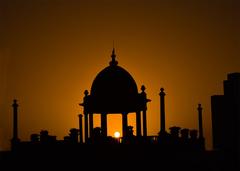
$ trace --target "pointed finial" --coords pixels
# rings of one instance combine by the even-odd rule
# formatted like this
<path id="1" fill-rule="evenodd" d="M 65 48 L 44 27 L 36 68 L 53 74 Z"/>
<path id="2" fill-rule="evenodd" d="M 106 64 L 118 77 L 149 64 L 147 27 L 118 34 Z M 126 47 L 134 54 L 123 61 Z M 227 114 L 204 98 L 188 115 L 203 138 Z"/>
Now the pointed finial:
<path id="1" fill-rule="evenodd" d="M 111 57 L 115 59 L 116 57 L 115 52 L 115 48 L 113 47 L 112 53 Z"/>
<path id="2" fill-rule="evenodd" d="M 112 55 L 111 53 L 112 62 L 111 60 L 109 64 L 112 66 L 116 66 L 118 63 L 115 59 L 116 57 L 115 52 L 115 48 L 113 46 Z"/>

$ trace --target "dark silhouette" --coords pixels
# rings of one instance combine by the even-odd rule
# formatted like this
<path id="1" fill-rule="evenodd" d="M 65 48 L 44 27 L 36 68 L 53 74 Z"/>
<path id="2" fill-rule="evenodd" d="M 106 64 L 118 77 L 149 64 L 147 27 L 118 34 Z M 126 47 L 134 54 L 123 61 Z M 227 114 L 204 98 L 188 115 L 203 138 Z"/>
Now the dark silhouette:
<path id="1" fill-rule="evenodd" d="M 119 66 L 116 60 L 115 50 L 113 49 L 111 57 L 112 57 L 112 61 L 109 63 L 110 65 L 101 71 L 96 77 L 93 82 L 90 95 L 87 90 L 84 91 L 85 96 L 81 105 L 84 109 L 85 125 L 85 141 L 88 141 L 89 138 L 91 138 L 93 129 L 93 114 L 101 114 L 101 127 L 103 136 L 107 137 L 107 115 L 112 114 L 117 114 L 117 113 L 122 115 L 122 126 L 123 130 L 122 134 L 124 138 L 127 134 L 128 120 L 128 113 L 136 113 L 137 137 L 142 135 L 147 136 L 146 112 L 147 108 L 147 104 L 150 100 L 147 99 L 144 86 L 141 87 L 142 92 L 138 94 L 138 89 L 135 81 L 132 77 L 126 70 Z M 143 135 L 141 129 L 143 125 Z M 142 122 L 141 115 L 144 117 Z"/>
<path id="2" fill-rule="evenodd" d="M 16 98 L 14 101 L 13 99 L 13 106 L 12 104 L 13 110 L 13 133 L 12 144 L 12 148 L 13 150 L 18 143 L 19 143 L 20 139 L 18 137 L 18 106 Z"/>
<path id="3" fill-rule="evenodd" d="M 82 119 L 83 115 L 81 114 L 78 115 L 79 119 L 79 142 L 82 143 L 83 143 L 83 130 Z"/>
<path id="4" fill-rule="evenodd" d="M 232 73 L 227 75 L 227 80 L 224 81 L 224 95 L 215 95 L 211 97 L 212 113 L 212 118 L 213 138 L 213 148 L 225 154 L 227 158 L 229 158 L 233 163 L 239 167 L 240 157 L 240 119 L 240 73 Z"/>
<path id="5" fill-rule="evenodd" d="M 215 151 L 206 151 L 204 134 L 202 113 L 203 109 L 200 103 L 197 108 L 198 118 L 198 126 L 199 130 L 192 130 L 175 126 L 170 127 L 168 132 L 165 125 L 165 97 L 166 95 L 163 88 L 160 89 L 160 129 L 157 136 L 147 136 L 147 103 L 150 102 L 145 91 L 145 85 L 141 86 L 141 91 L 139 94 L 136 82 L 133 78 L 126 70 L 119 66 L 116 60 L 115 50 L 113 49 L 109 66 L 102 70 L 96 77 L 93 82 L 90 93 L 85 89 L 84 94 L 83 103 L 79 104 L 83 107 L 83 115 L 79 113 L 79 129 L 71 128 L 67 136 L 62 140 L 57 140 L 56 136 L 50 135 L 47 130 L 43 130 L 38 134 L 35 133 L 30 136 L 30 141 L 25 142 L 18 139 L 18 105 L 15 99 L 13 103 L 13 128 L 12 149 L 10 155 L 5 155 L 4 162 L 10 167 L 9 163 L 24 163 L 24 161 L 37 165 L 40 160 L 42 168 L 48 165 L 61 168 L 61 164 L 65 164 L 69 167 L 77 167 L 81 162 L 81 167 L 85 166 L 89 169 L 96 167 L 103 169 L 107 169 L 106 163 L 119 162 L 119 169 L 125 169 L 126 166 L 136 169 L 151 169 L 158 167 L 163 169 L 205 170 L 230 170 L 239 166 L 235 163 L 233 166 L 231 160 L 236 161 L 239 153 L 234 151 L 239 148 L 239 142 L 240 88 L 240 74 L 235 73 L 228 76 L 228 80 L 224 82 L 224 96 L 212 96 L 213 137 Z M 116 138 L 107 135 L 107 116 L 110 114 L 122 114 L 122 137 Z M 128 124 L 128 113 L 136 113 L 136 134 L 134 136 L 133 127 Z M 101 127 L 94 127 L 93 114 L 101 114 Z M 228 113 L 231 117 L 225 117 Z M 83 127 L 85 137 L 83 137 Z M 225 152 L 228 154 L 226 159 Z"/>
<path id="6" fill-rule="evenodd" d="M 161 92 L 159 93 L 160 97 L 160 111 L 161 109 L 160 114 L 160 120 L 161 118 L 160 122 L 161 122 L 160 134 L 164 134 L 163 135 L 166 133 L 165 124 L 165 93 L 163 88 L 160 89 Z"/>

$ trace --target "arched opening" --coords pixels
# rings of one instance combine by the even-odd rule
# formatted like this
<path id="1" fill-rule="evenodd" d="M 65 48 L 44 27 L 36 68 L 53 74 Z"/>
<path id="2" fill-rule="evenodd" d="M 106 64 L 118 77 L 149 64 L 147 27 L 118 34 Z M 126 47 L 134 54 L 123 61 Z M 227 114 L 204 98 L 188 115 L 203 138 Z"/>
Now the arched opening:
<path id="1" fill-rule="evenodd" d="M 115 132 L 119 132 L 120 133 L 120 137 L 122 137 L 122 121 L 121 123 L 122 118 L 121 114 L 108 114 L 107 118 L 108 122 L 108 130 L 107 134 L 108 136 L 112 136 L 113 137 Z"/>

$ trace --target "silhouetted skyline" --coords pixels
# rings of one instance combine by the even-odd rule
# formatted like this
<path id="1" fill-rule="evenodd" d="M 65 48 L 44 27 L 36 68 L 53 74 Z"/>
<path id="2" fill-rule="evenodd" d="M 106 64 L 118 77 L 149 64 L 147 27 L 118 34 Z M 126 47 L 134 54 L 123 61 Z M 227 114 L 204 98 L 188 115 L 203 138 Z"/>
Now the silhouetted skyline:
<path id="1" fill-rule="evenodd" d="M 83 102 L 79 105 L 83 107 L 83 114 L 78 115 L 79 123 L 79 129 L 75 128 L 70 128 L 68 136 L 64 136 L 64 140 L 58 140 L 46 130 L 41 130 L 40 134 L 36 133 L 31 134 L 31 141 L 21 141 L 18 135 L 18 114 L 19 106 L 15 98 L 12 105 L 13 113 L 11 151 L 7 153 L 0 153 L 1 157 L 0 161 L 4 163 L 3 167 L 10 169 L 18 163 L 25 163 L 17 167 L 24 169 L 29 164 L 34 165 L 40 161 L 38 167 L 59 167 L 56 162 L 62 161 L 71 168 L 81 164 L 81 167 L 94 169 L 96 164 L 107 162 L 111 163 L 116 160 L 120 162 L 120 167 L 127 167 L 129 170 L 133 165 L 135 169 L 155 167 L 152 162 L 160 161 L 160 169 L 209 170 L 207 169 L 220 170 L 230 170 L 239 168 L 239 138 L 240 140 L 239 127 L 240 73 L 229 73 L 224 83 L 224 95 L 220 96 L 212 96 L 212 125 L 214 149 L 209 151 L 205 149 L 205 143 L 202 113 L 203 109 L 200 103 L 197 108 L 198 114 L 198 130 L 192 130 L 175 126 L 169 128 L 170 131 L 166 131 L 165 120 L 167 116 L 165 113 L 165 93 L 163 88 L 160 89 L 160 124 L 158 135 L 152 136 L 147 136 L 147 103 L 151 101 L 147 97 L 146 89 L 144 85 L 141 86 L 141 92 L 138 93 L 137 85 L 133 77 L 123 68 L 118 65 L 114 49 L 108 66 L 98 73 L 92 84 L 90 94 L 86 89 L 84 92 Z M 112 137 L 107 134 L 108 126 L 108 116 L 111 114 L 120 114 L 122 117 L 122 137 Z M 133 134 L 133 126 L 128 124 L 128 118 L 130 113 L 135 115 L 137 135 Z M 100 114 L 101 121 L 101 127 L 94 127 L 94 114 Z M 107 165 L 101 165 L 101 169 L 108 169 Z"/>
<path id="2" fill-rule="evenodd" d="M 14 98 L 12 106 L 13 112 L 11 150 L 13 151 L 28 150 L 27 143 L 31 148 L 40 145 L 46 145 L 46 143 L 51 143 L 51 145 L 57 146 L 58 142 L 80 144 L 84 143 L 89 144 L 158 144 L 162 146 L 166 149 L 180 149 L 197 151 L 198 150 L 205 150 L 205 142 L 203 126 L 202 109 L 203 109 L 200 103 L 197 108 L 198 114 L 198 130 L 191 130 L 187 128 L 183 128 L 176 126 L 178 123 L 166 130 L 165 124 L 167 116 L 165 110 L 165 95 L 164 88 L 161 88 L 159 93 L 160 99 L 160 112 L 159 131 L 154 134 L 156 135 L 148 136 L 148 130 L 147 119 L 150 114 L 148 114 L 147 109 L 148 103 L 152 101 L 147 98 L 146 88 L 143 84 L 139 90 L 135 80 L 129 72 L 118 64 L 116 57 L 115 49 L 113 48 L 109 65 L 99 72 L 93 81 L 90 91 L 85 90 L 83 100 L 79 105 L 83 108 L 83 114 L 78 114 L 79 128 L 71 128 L 68 136 L 64 136 L 63 140 L 57 140 L 55 136 L 49 135 L 48 130 L 41 130 L 40 134 L 36 133 L 31 134 L 30 141 L 22 141 L 19 137 L 19 112 L 18 114 L 19 106 L 17 100 Z M 111 129 L 111 125 L 108 124 L 108 117 L 111 115 L 121 115 L 122 134 L 119 133 L 119 137 L 108 136 L 108 129 Z M 100 115 L 100 127 L 97 127 L 94 118 L 95 114 Z M 128 119 L 132 115 L 136 116 L 134 126 L 129 124 Z M 22 149 L 22 145 L 27 147 Z M 136 132 L 134 135 L 134 128 Z"/>
<path id="3" fill-rule="evenodd" d="M 10 107 L 13 98 L 18 99 L 21 107 L 19 113 L 19 137 L 24 140 L 29 140 L 29 135 L 44 129 L 57 136 L 57 139 L 62 139 L 72 127 L 78 127 L 77 115 L 84 112 L 77 106 L 83 95 L 83 91 L 91 85 L 95 75 L 106 65 L 105 61 L 109 61 L 109 51 L 112 47 L 113 39 L 121 66 L 127 69 L 134 77 L 139 86 L 145 84 L 148 98 L 152 100 L 148 107 L 149 114 L 148 119 L 148 135 L 154 135 L 159 129 L 159 110 L 159 91 L 161 87 L 165 88 L 167 94 L 166 99 L 166 130 L 177 123 L 184 128 L 198 129 L 197 124 L 196 105 L 201 102 L 203 106 L 203 124 L 207 147 L 211 149 L 211 113 L 209 96 L 222 92 L 221 80 L 224 80 L 227 73 L 235 72 L 240 70 L 239 51 L 239 9 L 239 2 L 226 0 L 219 2 L 202 1 L 198 2 L 190 2 L 138 1 L 83 1 L 79 2 L 72 0 L 58 2 L 38 1 L 28 1 L 2 0 L 0 4 L 2 26 L 0 32 L 1 36 L 0 45 L 0 107 L 1 111 L 0 130 L 0 150 L 9 149 L 12 130 L 11 126 L 12 117 Z M 109 123 L 113 128 L 107 133 L 110 135 L 121 130 L 121 123 L 116 123 L 120 116 L 109 116 Z M 129 123 L 135 127 L 134 122 L 135 117 L 129 117 Z M 95 118 L 96 125 L 100 127 L 100 118 Z"/>

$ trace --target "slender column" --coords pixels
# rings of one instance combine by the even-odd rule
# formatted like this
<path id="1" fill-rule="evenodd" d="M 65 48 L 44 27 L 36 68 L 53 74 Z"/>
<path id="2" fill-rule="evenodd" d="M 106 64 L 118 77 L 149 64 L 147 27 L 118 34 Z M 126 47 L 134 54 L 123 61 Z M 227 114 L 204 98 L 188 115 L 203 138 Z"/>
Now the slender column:
<path id="1" fill-rule="evenodd" d="M 160 119 L 161 127 L 160 132 L 164 132 L 162 133 L 166 132 L 165 125 L 165 97 L 164 99 L 165 95 L 164 90 L 163 88 L 160 89 L 161 91 L 159 95 L 160 95 L 160 116 L 161 114 Z"/>
<path id="2" fill-rule="evenodd" d="M 137 111 L 136 114 L 136 125 L 137 131 L 136 129 L 137 136 L 141 136 L 141 111 Z"/>
<path id="3" fill-rule="evenodd" d="M 84 95 L 83 103 L 81 104 L 80 105 L 84 107 L 83 112 L 84 110 L 83 114 L 84 112 L 84 121 L 85 123 L 84 122 L 85 129 L 84 127 L 85 131 L 84 131 L 85 133 L 85 143 L 89 142 L 88 141 L 89 135 L 88 137 L 89 133 L 88 119 L 89 111 L 88 103 L 89 99 L 89 95 L 87 94 L 89 94 L 88 90 L 85 90 L 84 93 L 85 97 Z"/>
<path id="4" fill-rule="evenodd" d="M 83 143 L 83 130 L 82 119 L 83 115 L 81 114 L 78 115 L 79 119 L 79 139 L 80 143 Z"/>
<path id="5" fill-rule="evenodd" d="M 87 143 L 89 137 L 88 136 L 88 129 L 89 131 L 88 124 L 88 114 L 86 113 L 84 113 L 85 127 L 85 143 Z"/>
<path id="6" fill-rule="evenodd" d="M 105 136 L 106 138 L 107 134 L 107 114 L 106 113 L 102 113 L 101 116 L 101 125 L 103 136 Z"/>
<path id="7" fill-rule="evenodd" d="M 93 133 L 93 126 L 94 128 L 93 121 L 93 114 L 91 114 L 93 113 L 89 114 L 89 127 L 90 131 L 89 131 L 90 133 L 90 137 L 92 137 Z"/>
<path id="8" fill-rule="evenodd" d="M 147 135 L 147 118 L 146 114 L 147 108 L 147 103 L 151 101 L 150 99 L 147 99 L 147 95 L 145 91 L 146 89 L 144 85 L 142 85 L 141 88 L 142 92 L 140 93 L 141 97 L 140 95 L 142 101 L 142 105 L 143 117 L 143 136 L 146 137 Z"/>
<path id="9" fill-rule="evenodd" d="M 147 119 L 146 116 L 147 118 L 146 114 L 146 110 L 143 110 L 143 136 L 146 137 L 147 135 Z"/>
<path id="10" fill-rule="evenodd" d="M 14 100 L 13 103 L 12 108 L 13 106 L 13 139 L 11 139 L 15 142 L 18 142 L 19 141 L 18 134 L 18 107 L 17 100 Z"/>
<path id="11" fill-rule="evenodd" d="M 199 138 L 203 138 L 203 130 L 202 117 L 202 109 L 201 104 L 198 104 L 198 114 L 199 128 Z"/>
<path id="12" fill-rule="evenodd" d="M 127 133 L 128 122 L 127 113 L 123 113 L 122 116 L 122 132 L 123 138 L 126 137 Z"/>

